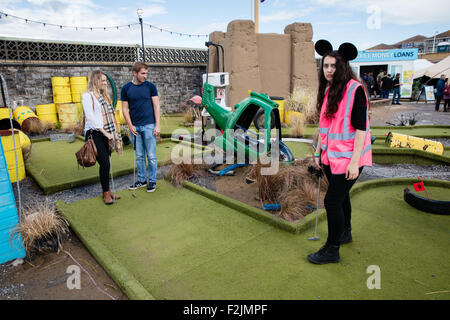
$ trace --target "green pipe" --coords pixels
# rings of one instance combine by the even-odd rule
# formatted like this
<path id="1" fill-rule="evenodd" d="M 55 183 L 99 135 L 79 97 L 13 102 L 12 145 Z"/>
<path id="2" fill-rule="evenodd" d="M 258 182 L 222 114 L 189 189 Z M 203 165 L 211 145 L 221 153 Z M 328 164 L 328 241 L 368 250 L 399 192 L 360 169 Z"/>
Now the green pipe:
<path id="1" fill-rule="evenodd" d="M 112 94 L 113 98 L 112 105 L 114 109 L 116 108 L 117 100 L 117 88 L 115 83 L 112 77 L 107 73 L 105 73 L 111 86 L 112 90 Z"/>

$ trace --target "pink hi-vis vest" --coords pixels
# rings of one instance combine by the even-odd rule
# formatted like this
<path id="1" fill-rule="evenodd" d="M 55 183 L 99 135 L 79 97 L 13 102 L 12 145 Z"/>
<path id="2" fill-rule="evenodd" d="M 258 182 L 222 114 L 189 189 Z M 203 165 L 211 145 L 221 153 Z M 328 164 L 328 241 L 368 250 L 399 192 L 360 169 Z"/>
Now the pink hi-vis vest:
<path id="1" fill-rule="evenodd" d="M 326 114 L 328 94 L 328 89 L 325 95 L 321 109 L 319 126 L 321 141 L 321 150 L 322 148 L 321 159 L 322 163 L 330 166 L 332 174 L 345 174 L 347 168 L 351 160 L 353 153 L 356 130 L 351 124 L 351 116 L 356 90 L 361 84 L 352 78 L 347 84 L 343 97 L 338 106 L 338 110 L 331 119 L 326 118 Z M 370 128 L 368 116 L 369 113 L 367 109 L 366 124 L 366 134 L 362 153 L 359 162 L 359 167 L 364 166 L 372 166 L 371 136 L 369 132 Z"/>

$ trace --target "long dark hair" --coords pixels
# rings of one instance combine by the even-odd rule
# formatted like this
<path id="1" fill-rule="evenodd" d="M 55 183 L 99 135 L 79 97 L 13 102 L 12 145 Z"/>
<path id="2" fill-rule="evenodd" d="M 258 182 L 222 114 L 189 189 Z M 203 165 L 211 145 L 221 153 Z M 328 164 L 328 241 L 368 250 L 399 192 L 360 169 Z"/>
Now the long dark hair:
<path id="1" fill-rule="evenodd" d="M 328 95 L 326 115 L 327 118 L 332 118 L 338 109 L 338 105 L 343 96 L 347 83 L 352 79 L 358 80 L 351 68 L 348 61 L 344 60 L 338 52 L 332 51 L 323 56 L 319 73 L 319 86 L 317 98 L 317 108 L 320 115 L 320 112 L 325 95 L 325 90 L 328 84 L 328 82 L 324 74 L 323 69 L 324 59 L 327 57 L 334 57 L 336 60 L 336 70 L 333 76 L 333 80 L 330 85 Z"/>

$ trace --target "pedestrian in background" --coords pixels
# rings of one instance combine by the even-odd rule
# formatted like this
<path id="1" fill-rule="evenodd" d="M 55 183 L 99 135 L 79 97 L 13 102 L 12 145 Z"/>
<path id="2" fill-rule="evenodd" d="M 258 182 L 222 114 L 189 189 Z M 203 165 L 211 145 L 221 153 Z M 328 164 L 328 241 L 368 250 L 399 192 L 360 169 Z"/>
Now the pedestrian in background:
<path id="1" fill-rule="evenodd" d="M 400 96 L 400 88 L 402 85 L 400 82 L 400 73 L 397 73 L 395 78 L 393 82 L 393 95 L 392 104 L 400 105 L 401 103 L 399 102 Z M 396 99 L 396 103 L 395 101 Z"/>
<path id="2" fill-rule="evenodd" d="M 435 111 L 439 111 L 440 105 L 440 103 L 442 99 L 444 94 L 445 82 L 445 76 L 446 75 L 442 74 L 439 80 L 436 85 L 436 98 Z"/>
<path id="3" fill-rule="evenodd" d="M 447 112 L 448 110 L 449 107 L 450 109 L 450 84 L 448 80 L 448 78 L 446 78 L 445 81 L 445 87 L 443 92 L 444 104 L 444 110 L 442 111 Z"/>

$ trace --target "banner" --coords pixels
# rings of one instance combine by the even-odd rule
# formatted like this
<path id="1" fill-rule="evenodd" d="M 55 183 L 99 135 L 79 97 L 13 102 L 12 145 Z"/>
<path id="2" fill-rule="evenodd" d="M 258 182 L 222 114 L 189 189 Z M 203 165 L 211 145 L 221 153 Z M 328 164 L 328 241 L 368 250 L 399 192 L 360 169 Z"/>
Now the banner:
<path id="1" fill-rule="evenodd" d="M 403 83 L 406 84 L 412 84 L 413 82 L 413 77 L 414 71 L 404 71 L 403 74 Z"/>
<path id="2" fill-rule="evenodd" d="M 425 92 L 425 97 L 426 101 L 433 101 L 435 100 L 434 91 L 434 87 L 432 86 L 424 86 Z"/>

